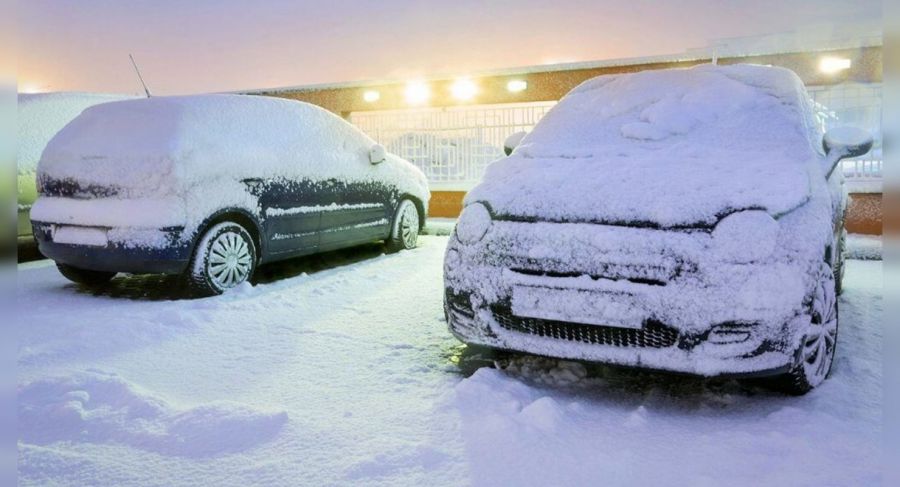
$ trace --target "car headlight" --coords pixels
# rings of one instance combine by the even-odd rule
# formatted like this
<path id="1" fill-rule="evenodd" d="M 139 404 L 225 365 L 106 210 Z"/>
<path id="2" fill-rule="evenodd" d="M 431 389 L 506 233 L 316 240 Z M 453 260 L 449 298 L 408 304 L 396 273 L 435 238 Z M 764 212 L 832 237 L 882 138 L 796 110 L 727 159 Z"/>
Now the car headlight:
<path id="1" fill-rule="evenodd" d="M 731 214 L 719 221 L 712 233 L 712 239 L 717 257 L 721 260 L 736 263 L 746 263 L 763 260 L 772 254 L 777 243 L 779 228 L 778 224 L 767 212 L 756 210 L 749 210 Z"/>
<path id="2" fill-rule="evenodd" d="M 492 223 L 491 216 L 487 208 L 482 203 L 474 203 L 465 207 L 459 218 L 456 228 L 456 235 L 460 242 L 464 244 L 472 244 L 481 240 L 490 228 Z"/>

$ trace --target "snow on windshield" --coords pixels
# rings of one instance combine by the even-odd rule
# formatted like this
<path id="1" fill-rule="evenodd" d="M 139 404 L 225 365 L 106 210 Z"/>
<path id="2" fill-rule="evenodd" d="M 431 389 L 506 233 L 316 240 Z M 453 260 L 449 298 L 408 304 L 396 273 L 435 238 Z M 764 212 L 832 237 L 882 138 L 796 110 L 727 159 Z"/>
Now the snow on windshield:
<path id="1" fill-rule="evenodd" d="M 721 66 L 703 65 L 688 69 L 659 70 L 623 75 L 603 76 L 589 80 L 572 91 L 542 119 L 511 156 L 489 165 L 483 182 L 466 196 L 468 202 L 483 201 L 497 214 L 555 221 L 644 222 L 665 226 L 712 225 L 724 214 L 745 209 L 764 209 L 774 216 L 793 210 L 810 197 L 810 175 L 814 175 L 819 156 L 814 146 L 822 140 L 803 84 L 795 74 L 787 69 L 747 65 Z"/>
<path id="2" fill-rule="evenodd" d="M 546 115 L 531 134 L 524 139 L 520 150 L 531 157 L 601 157 L 605 155 L 635 155 L 664 149 L 668 152 L 697 154 L 709 150 L 785 151 L 794 155 L 796 160 L 804 161 L 810 148 L 810 138 L 818 139 L 803 84 L 795 74 L 786 69 L 749 65 L 720 66 L 703 65 L 688 69 L 648 71 L 627 75 L 603 76 L 589 80 L 577 87 Z"/>

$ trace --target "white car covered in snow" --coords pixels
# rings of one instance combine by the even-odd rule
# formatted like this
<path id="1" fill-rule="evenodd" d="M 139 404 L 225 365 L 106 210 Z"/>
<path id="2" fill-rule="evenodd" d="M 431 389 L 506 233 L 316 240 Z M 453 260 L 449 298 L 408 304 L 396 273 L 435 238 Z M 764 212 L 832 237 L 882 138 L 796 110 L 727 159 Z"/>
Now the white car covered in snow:
<path id="1" fill-rule="evenodd" d="M 89 108 L 62 129 L 49 143 L 38 164 L 38 196 L 30 215 L 41 252 L 56 261 L 61 272 L 73 281 L 89 284 L 106 282 L 118 272 L 185 274 L 203 293 L 220 293 L 249 279 L 258 264 L 385 239 L 395 249 L 412 248 L 425 221 L 430 194 L 424 174 L 411 164 L 391 154 L 349 123 L 321 108 L 296 101 L 255 96 L 207 95 L 153 98 L 108 103 Z"/>
<path id="2" fill-rule="evenodd" d="M 688 69 L 655 71 L 597 77 L 578 86 L 553 108 L 507 157 L 490 165 L 482 182 L 468 196 L 445 257 L 445 308 L 450 330 L 463 342 L 487 347 L 710 376 L 778 375 L 786 388 L 800 394 L 818 385 L 829 374 L 837 336 L 837 300 L 843 269 L 843 219 L 846 203 L 842 172 L 834 169 L 841 159 L 866 153 L 872 138 L 860 130 L 839 129 L 822 136 L 802 81 L 791 70 L 751 65 L 720 66 L 706 65 Z"/>

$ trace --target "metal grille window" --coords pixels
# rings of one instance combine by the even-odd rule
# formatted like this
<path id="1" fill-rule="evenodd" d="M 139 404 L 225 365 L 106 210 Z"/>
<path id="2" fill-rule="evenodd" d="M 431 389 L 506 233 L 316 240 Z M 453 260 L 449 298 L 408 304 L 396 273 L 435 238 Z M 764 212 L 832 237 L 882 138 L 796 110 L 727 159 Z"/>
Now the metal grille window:
<path id="1" fill-rule="evenodd" d="M 557 102 L 537 102 L 531 103 L 412 109 L 381 111 L 354 112 L 350 114 L 350 121 L 392 152 L 408 160 L 422 169 L 434 188 L 468 190 L 480 180 L 487 165 L 491 162 L 503 156 L 503 142 L 511 134 L 522 130 L 530 131 L 538 121 Z"/>

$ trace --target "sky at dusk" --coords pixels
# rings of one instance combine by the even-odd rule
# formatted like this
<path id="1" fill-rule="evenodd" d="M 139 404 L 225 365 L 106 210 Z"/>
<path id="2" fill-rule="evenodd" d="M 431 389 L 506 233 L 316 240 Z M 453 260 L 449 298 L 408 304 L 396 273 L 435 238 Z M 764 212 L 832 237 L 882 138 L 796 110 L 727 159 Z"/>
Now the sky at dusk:
<path id="1" fill-rule="evenodd" d="M 94 91 L 136 93 L 141 90 L 127 58 L 133 52 L 154 94 L 174 94 L 261 88 L 372 79 L 387 79 L 440 75 L 463 75 L 470 72 L 538 64 L 671 54 L 704 46 L 717 39 L 788 32 L 800 29 L 830 29 L 845 23 L 878 23 L 883 13 L 880 0 L 645 1 L 533 0 L 474 1 L 348 0 L 312 1 L 261 0 L 32 0 L 19 2 L 18 75 L 20 89 L 47 91 Z"/>

